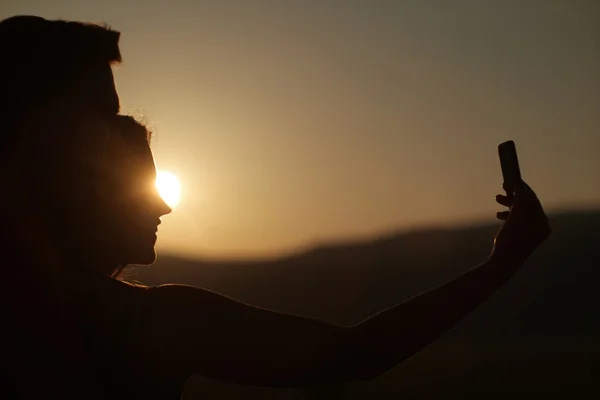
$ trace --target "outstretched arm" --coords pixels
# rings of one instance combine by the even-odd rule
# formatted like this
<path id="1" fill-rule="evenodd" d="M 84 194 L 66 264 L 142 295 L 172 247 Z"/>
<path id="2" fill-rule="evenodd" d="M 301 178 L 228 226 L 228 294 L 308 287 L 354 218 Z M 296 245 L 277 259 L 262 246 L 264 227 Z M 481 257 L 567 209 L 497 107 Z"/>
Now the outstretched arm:
<path id="1" fill-rule="evenodd" d="M 171 367 L 176 366 L 185 375 L 198 374 L 224 381 L 258 386 L 289 387 L 310 386 L 373 378 L 418 352 L 440 336 L 487 298 L 508 278 L 497 272 L 505 266 L 488 261 L 448 283 L 388 309 L 354 326 L 340 327 L 307 318 L 279 313 L 250 306 L 206 290 L 182 285 L 164 285 L 148 289 L 153 304 L 145 310 L 148 318 L 144 336 L 153 341 L 146 347 L 156 361 Z"/>
<path id="2" fill-rule="evenodd" d="M 356 325 L 349 327 L 338 327 L 307 318 L 278 313 L 249 306 L 209 291 L 183 285 L 166 285 L 147 289 L 146 311 L 144 315 L 146 334 L 145 348 L 160 362 L 175 367 L 184 375 L 198 374 L 225 381 L 252 385 L 288 387 L 309 386 L 372 378 L 395 366 L 418 352 L 445 332 L 489 297 L 513 275 L 528 256 L 550 234 L 546 218 L 533 192 L 525 186 L 515 199 L 517 203 L 496 240 L 495 248 L 490 258 L 479 266 L 443 285 L 380 313 Z M 499 214 L 503 220 L 509 215 Z"/>
<path id="3" fill-rule="evenodd" d="M 414 297 L 399 305 L 388 309 L 351 328 L 358 333 L 353 335 L 359 340 L 365 353 L 366 365 L 372 367 L 371 371 L 364 371 L 365 375 L 373 377 L 415 354 L 442 335 L 492 295 L 512 277 L 541 243 L 550 235 L 551 231 L 547 218 L 537 197 L 528 185 L 524 183 L 516 189 L 514 206 L 506 196 L 500 195 L 496 197 L 497 202 L 506 207 L 510 207 L 510 211 L 498 212 L 497 218 L 506 221 L 495 239 L 492 254 L 485 262 L 456 278 L 434 289 Z"/>

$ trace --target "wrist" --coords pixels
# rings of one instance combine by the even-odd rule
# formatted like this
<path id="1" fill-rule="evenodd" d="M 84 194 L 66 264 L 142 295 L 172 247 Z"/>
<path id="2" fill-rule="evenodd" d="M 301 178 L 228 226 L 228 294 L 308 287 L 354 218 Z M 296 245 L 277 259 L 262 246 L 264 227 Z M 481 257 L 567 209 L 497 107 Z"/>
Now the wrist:
<path id="1" fill-rule="evenodd" d="M 525 260 L 521 257 L 513 255 L 501 254 L 496 253 L 492 253 L 487 259 L 487 263 L 493 270 L 497 271 L 504 277 L 508 279 L 513 276 L 524 263 Z"/>

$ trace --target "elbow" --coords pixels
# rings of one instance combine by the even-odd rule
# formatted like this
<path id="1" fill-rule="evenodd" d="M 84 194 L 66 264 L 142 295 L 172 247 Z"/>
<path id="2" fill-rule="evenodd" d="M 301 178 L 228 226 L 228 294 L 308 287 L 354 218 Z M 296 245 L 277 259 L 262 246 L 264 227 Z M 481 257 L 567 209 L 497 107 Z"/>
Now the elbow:
<path id="1" fill-rule="evenodd" d="M 373 380 L 395 366 L 386 361 L 384 357 L 380 357 L 372 346 L 361 338 L 361 333 L 355 327 L 340 328 L 332 337 L 333 341 L 324 346 L 318 357 L 308 357 L 300 363 L 291 363 L 291 369 L 281 368 L 277 371 L 283 375 L 278 382 L 271 381 L 268 386 L 306 388 L 315 388 L 347 384 L 352 382 Z"/>
<path id="2" fill-rule="evenodd" d="M 346 383 L 358 381 L 369 381 L 377 378 L 397 365 L 392 359 L 390 352 L 386 351 L 381 351 L 381 347 L 371 343 L 358 327 L 359 326 L 344 328 L 344 337 L 341 343 L 334 367 L 335 372 L 331 374 L 338 383 Z"/>

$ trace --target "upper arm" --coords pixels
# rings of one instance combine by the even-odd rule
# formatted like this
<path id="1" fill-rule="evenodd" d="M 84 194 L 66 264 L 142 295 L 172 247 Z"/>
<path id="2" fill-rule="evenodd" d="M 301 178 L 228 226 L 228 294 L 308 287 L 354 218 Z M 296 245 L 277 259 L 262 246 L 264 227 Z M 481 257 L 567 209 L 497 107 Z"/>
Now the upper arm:
<path id="1" fill-rule="evenodd" d="M 341 373 L 349 346 L 347 329 L 308 318 L 279 313 L 250 306 L 210 291 L 189 286 L 177 285 L 164 285 L 147 290 L 148 302 L 144 312 L 146 350 L 173 366 L 178 365 L 188 374 L 198 373 L 219 380 L 256 385 L 279 386 L 298 386 L 314 384 L 336 379 L 335 374 Z"/>

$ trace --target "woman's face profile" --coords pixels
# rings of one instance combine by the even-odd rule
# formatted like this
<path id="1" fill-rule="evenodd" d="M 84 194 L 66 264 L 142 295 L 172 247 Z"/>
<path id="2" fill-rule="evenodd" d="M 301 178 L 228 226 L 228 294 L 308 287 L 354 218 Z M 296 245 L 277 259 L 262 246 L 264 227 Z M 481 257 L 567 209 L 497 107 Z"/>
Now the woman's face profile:
<path id="1" fill-rule="evenodd" d="M 66 137 L 62 153 L 71 155 L 65 159 L 59 173 L 62 183 L 62 216 L 58 221 L 77 248 L 89 253 L 90 258 L 101 259 L 111 264 L 151 264 L 156 258 L 154 249 L 160 217 L 172 211 L 161 197 L 156 187 L 156 167 L 150 147 L 146 128 L 128 116 L 115 115 L 109 119 L 94 122 L 86 121 L 85 125 L 77 129 L 82 135 Z"/>
<path id="2" fill-rule="evenodd" d="M 157 239 L 158 226 L 161 222 L 160 217 L 171 212 L 171 208 L 167 205 L 158 192 L 156 185 L 156 168 L 153 155 L 149 145 L 148 133 L 145 127 L 137 122 L 133 118 L 125 116 L 116 116 L 113 131 L 109 139 L 115 149 L 122 147 L 114 153 L 115 166 L 121 165 L 122 169 L 113 170 L 114 175 L 109 175 L 104 195 L 100 197 L 105 200 L 105 211 L 98 214 L 104 215 L 108 221 L 105 239 L 112 241 L 109 246 L 115 249 L 115 256 L 119 254 L 119 261 L 125 264 L 151 264 L 156 258 L 154 247 Z M 122 164 L 116 160 L 121 159 Z M 103 231 L 101 226 L 98 231 Z"/>

